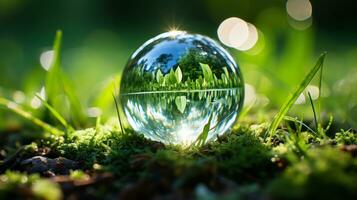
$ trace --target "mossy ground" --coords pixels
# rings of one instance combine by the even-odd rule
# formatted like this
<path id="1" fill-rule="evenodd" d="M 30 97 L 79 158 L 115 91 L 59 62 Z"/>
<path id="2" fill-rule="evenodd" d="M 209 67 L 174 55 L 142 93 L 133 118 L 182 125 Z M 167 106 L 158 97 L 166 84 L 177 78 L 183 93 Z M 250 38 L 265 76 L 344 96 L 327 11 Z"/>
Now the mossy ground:
<path id="1" fill-rule="evenodd" d="M 321 135 L 294 128 L 288 124 L 284 128 L 280 128 L 272 140 L 267 142 L 264 135 L 268 128 L 267 124 L 244 124 L 229 133 L 208 144 L 184 149 L 179 146 L 166 146 L 160 143 L 147 140 L 143 137 L 128 130 L 123 135 L 117 127 L 110 125 L 102 125 L 90 129 L 68 132 L 66 136 L 57 137 L 40 134 L 36 135 L 19 133 L 2 133 L 0 161 L 0 199 L 21 199 L 26 198 L 49 199 L 117 199 L 268 199 L 293 199 L 314 198 L 339 199 L 357 197 L 357 134 L 352 131 L 331 132 Z M 45 162 L 35 162 L 39 155 Z"/>

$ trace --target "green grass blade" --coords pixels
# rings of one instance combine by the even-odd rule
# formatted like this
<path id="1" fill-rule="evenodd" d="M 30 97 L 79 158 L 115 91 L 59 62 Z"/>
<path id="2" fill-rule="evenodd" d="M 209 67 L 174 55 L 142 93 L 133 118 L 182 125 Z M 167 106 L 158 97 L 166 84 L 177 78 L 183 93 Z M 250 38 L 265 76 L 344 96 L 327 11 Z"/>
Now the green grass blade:
<path id="1" fill-rule="evenodd" d="M 6 99 L 0 97 L 0 105 L 1 105 L 5 107 L 9 110 L 26 119 L 30 121 L 34 124 L 40 127 L 45 130 L 54 135 L 60 136 L 64 135 L 64 132 L 48 124 L 36 117 L 31 114 L 31 113 L 24 110 L 17 104 L 13 102 Z"/>
<path id="2" fill-rule="evenodd" d="M 73 130 L 73 129 L 67 122 L 64 118 L 59 112 L 46 102 L 47 101 L 43 99 L 40 95 L 36 94 L 36 97 L 40 99 L 45 106 L 59 122 L 67 129 Z"/>
<path id="3" fill-rule="evenodd" d="M 112 95 L 113 93 L 113 85 L 120 82 L 120 78 L 119 75 L 115 75 L 115 76 L 108 80 L 106 82 L 103 86 L 99 91 L 96 96 L 93 102 L 92 103 L 93 106 L 101 108 L 103 111 L 103 113 L 108 110 L 113 108 L 113 99 Z M 115 88 L 114 86 L 115 91 L 117 91 Z"/>
<path id="4" fill-rule="evenodd" d="M 118 120 L 122 134 L 125 134 L 122 123 L 120 115 L 120 112 L 118 102 L 116 97 L 114 93 L 112 93 L 113 99 L 115 103 L 115 106 L 117 114 Z"/>
<path id="5" fill-rule="evenodd" d="M 302 126 L 303 126 L 310 131 L 315 134 L 317 134 L 316 132 L 303 122 L 303 120 L 299 120 L 295 118 L 288 116 L 284 116 L 283 120 L 284 118 L 284 120 L 294 122 L 301 125 Z"/>
<path id="6" fill-rule="evenodd" d="M 77 126 L 85 124 L 86 116 L 84 109 L 79 99 L 73 83 L 66 75 L 62 73 L 62 75 L 63 91 L 67 98 L 68 98 L 70 105 L 71 113 L 70 113 L 73 117 L 73 123 L 77 125 Z"/>
<path id="7" fill-rule="evenodd" d="M 53 46 L 53 50 L 54 54 L 52 60 L 51 65 L 46 75 L 45 85 L 46 93 L 48 104 L 52 106 L 55 110 L 60 111 L 59 114 L 63 109 L 63 102 L 58 102 L 57 96 L 63 95 L 69 100 L 71 113 L 66 113 L 72 118 L 71 122 L 77 126 L 79 126 L 85 123 L 85 113 L 83 108 L 75 91 L 70 79 L 66 77 L 61 68 L 61 49 L 62 35 L 62 31 L 58 30 L 56 33 L 56 35 Z M 63 112 L 61 116 L 67 116 Z"/>
<path id="8" fill-rule="evenodd" d="M 62 32 L 57 30 L 56 35 L 53 47 L 54 54 L 53 55 L 52 62 L 48 71 L 46 75 L 45 86 L 47 99 L 51 105 L 54 101 L 57 95 L 61 94 L 63 90 L 62 85 L 60 67 L 60 57 L 62 36 Z"/>
<path id="9" fill-rule="evenodd" d="M 321 103 L 322 105 L 321 101 L 322 87 L 323 70 L 323 66 L 321 66 L 320 74 L 319 79 L 319 86 L 318 84 L 319 92 L 317 104 L 317 127 L 316 127 L 318 132 L 321 132 L 319 131 L 324 129 L 320 126 L 322 126 L 321 111 Z M 315 117 L 316 119 L 316 116 Z"/>
<path id="10" fill-rule="evenodd" d="M 202 132 L 198 137 L 195 143 L 194 144 L 198 145 L 196 146 L 201 146 L 205 144 L 208 136 L 208 134 L 210 130 L 211 123 L 212 117 L 213 115 L 211 114 L 208 121 L 205 125 Z"/>
<path id="11" fill-rule="evenodd" d="M 306 92 L 308 93 L 309 100 L 312 108 L 314 119 L 315 125 L 315 127 L 318 131 L 318 120 L 316 114 L 315 107 L 311 96 L 310 92 Z"/>
<path id="12" fill-rule="evenodd" d="M 269 139 L 274 135 L 280 123 L 283 119 L 286 114 L 287 114 L 288 110 L 292 107 L 299 96 L 305 89 L 314 77 L 315 75 L 322 66 L 326 55 L 326 53 L 323 53 L 319 58 L 315 66 L 314 67 L 308 74 L 303 81 L 299 84 L 297 88 L 293 93 L 289 95 L 285 102 L 282 106 L 279 111 L 275 116 L 268 131 L 269 137 Z"/>

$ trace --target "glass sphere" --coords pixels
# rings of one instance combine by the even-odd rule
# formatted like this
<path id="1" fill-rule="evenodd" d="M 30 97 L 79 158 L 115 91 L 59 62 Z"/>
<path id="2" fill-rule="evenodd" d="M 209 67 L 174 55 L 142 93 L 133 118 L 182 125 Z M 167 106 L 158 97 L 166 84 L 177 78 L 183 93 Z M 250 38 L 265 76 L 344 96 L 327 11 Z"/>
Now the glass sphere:
<path id="1" fill-rule="evenodd" d="M 135 131 L 150 139 L 168 144 L 174 144 L 189 145 L 194 143 L 201 144 L 215 139 L 229 129 L 235 121 L 242 107 L 244 96 L 244 85 L 242 76 L 239 68 L 229 53 L 213 40 L 205 36 L 178 31 L 173 31 L 161 34 L 149 40 L 136 50 L 130 58 L 123 72 L 120 88 L 120 99 L 127 121 Z"/>

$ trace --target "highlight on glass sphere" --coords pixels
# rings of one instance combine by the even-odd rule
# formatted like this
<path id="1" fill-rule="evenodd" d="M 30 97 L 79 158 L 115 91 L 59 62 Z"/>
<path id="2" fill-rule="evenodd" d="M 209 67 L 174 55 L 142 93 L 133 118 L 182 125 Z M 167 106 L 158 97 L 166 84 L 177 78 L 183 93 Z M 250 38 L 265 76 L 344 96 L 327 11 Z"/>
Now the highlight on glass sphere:
<path id="1" fill-rule="evenodd" d="M 149 40 L 136 50 L 130 58 L 124 70 L 120 88 L 120 98 L 122 107 L 128 122 L 135 131 L 152 140 L 159 141 L 165 144 L 179 144 L 183 145 L 200 144 L 214 140 L 220 135 L 224 134 L 233 125 L 242 107 L 244 95 L 244 85 L 242 76 L 239 68 L 229 53 L 216 42 L 208 37 L 197 34 L 191 34 L 181 31 L 172 31 L 163 33 Z"/>

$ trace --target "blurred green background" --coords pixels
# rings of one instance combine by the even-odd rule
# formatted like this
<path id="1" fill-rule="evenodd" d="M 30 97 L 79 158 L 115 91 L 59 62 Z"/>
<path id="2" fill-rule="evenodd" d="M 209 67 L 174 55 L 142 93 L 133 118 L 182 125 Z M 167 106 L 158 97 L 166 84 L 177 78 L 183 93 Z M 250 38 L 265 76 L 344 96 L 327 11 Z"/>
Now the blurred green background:
<path id="1" fill-rule="evenodd" d="M 0 0 L 0 96 L 10 98 L 26 107 L 39 116 L 46 115 L 43 107 L 36 101 L 35 94 L 41 91 L 45 81 L 46 71 L 41 65 L 40 58 L 44 52 L 51 50 L 56 30 L 61 29 L 63 33 L 62 67 L 72 82 L 82 105 L 89 118 L 93 118 L 102 113 L 103 118 L 107 119 L 114 115 L 115 111 L 111 97 L 112 83 L 119 76 L 131 54 L 143 43 L 151 37 L 174 28 L 190 32 L 204 34 L 218 41 L 217 30 L 222 21 L 230 17 L 238 17 L 254 25 L 259 31 L 259 38 L 254 47 L 247 51 L 240 51 L 226 46 L 240 66 L 247 84 L 246 105 L 253 105 L 249 113 L 259 122 L 270 118 L 269 113 L 275 113 L 288 94 L 304 77 L 322 52 L 327 50 L 328 54 L 325 62 L 322 92 L 322 114 L 326 120 L 332 114 L 337 128 L 357 128 L 357 19 L 355 11 L 357 5 L 356 1 L 318 0 L 311 1 L 312 9 L 312 16 L 302 21 L 296 20 L 287 13 L 287 0 L 179 0 L 174 1 L 160 0 L 151 1 L 79 0 L 46 1 L 42 0 Z M 307 119 L 312 119 L 312 112 L 308 100 L 300 99 L 298 104 L 291 110 L 291 114 Z M 1 108 L 0 113 L 0 129 L 19 126 L 18 118 Z M 62 115 L 70 116 L 70 109 L 64 101 Z M 90 119 L 84 126 L 89 126 L 93 124 Z M 316 86 L 318 79 L 311 83 Z M 317 88 L 312 86 L 311 93 Z"/>

